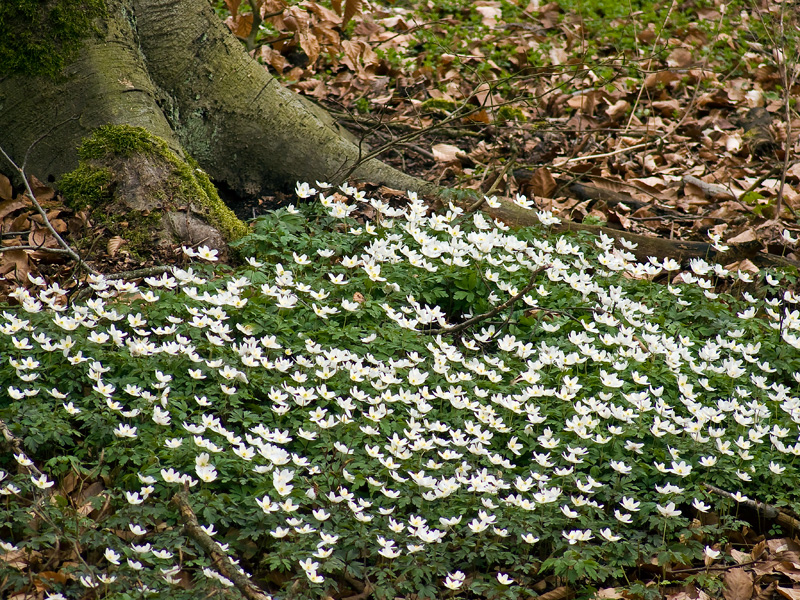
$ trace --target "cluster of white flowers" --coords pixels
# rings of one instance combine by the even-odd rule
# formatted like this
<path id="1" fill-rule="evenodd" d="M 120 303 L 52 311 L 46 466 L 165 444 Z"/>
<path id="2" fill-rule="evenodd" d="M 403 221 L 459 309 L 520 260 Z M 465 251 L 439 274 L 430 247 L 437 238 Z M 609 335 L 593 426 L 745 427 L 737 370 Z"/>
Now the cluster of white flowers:
<path id="1" fill-rule="evenodd" d="M 694 259 L 686 272 L 672 259 L 636 263 L 631 245 L 600 236 L 593 259 L 571 237 L 523 237 L 479 213 L 466 215 L 456 206 L 428 216 L 428 206 L 411 193 L 407 205 L 397 209 L 346 186 L 328 196 L 329 186 L 319 183 L 319 203 L 359 242 L 353 255 L 322 247 L 310 256 L 286 250 L 282 263 L 251 256 L 248 269 L 226 279 L 206 279 L 190 268 L 135 283 L 91 277 L 92 300 L 65 305 L 61 288 L 32 278 L 39 291 L 16 290 L 20 310 L 2 312 L 0 336 L 17 381 L 6 390 L 16 401 L 39 395 L 75 420 L 97 411 L 110 421 L 119 444 L 137 445 L 146 429 L 156 460 L 137 476 L 143 487 L 121 494 L 131 510 L 147 502 L 165 502 L 178 486 L 237 485 L 258 489 L 249 506 L 264 516 L 270 538 L 311 548 L 298 564 L 310 584 L 325 584 L 320 568 L 348 530 L 371 542 L 374 554 L 389 562 L 486 536 L 528 549 L 547 535 L 549 545 L 567 548 L 597 540 L 616 542 L 656 518 L 678 519 L 690 501 L 698 512 L 708 510 L 697 485 L 711 468 L 724 468 L 739 500 L 762 462 L 796 490 L 800 414 L 799 375 L 762 359 L 762 345 L 749 340 L 758 327 L 771 328 L 787 362 L 799 360 L 800 332 L 799 298 L 768 277 L 773 294 L 759 299 L 744 291 L 744 309 L 719 319 L 719 330 L 693 334 L 692 323 L 669 322 L 665 315 L 681 315 L 702 299 L 724 311 L 729 300 L 715 292 L 715 279 L 751 281 L 752 275 Z M 494 307 L 521 296 L 506 312 L 451 336 L 453 315 L 404 291 L 412 277 L 476 273 Z M 159 569 L 165 582 L 176 584 L 181 564 L 160 565 L 175 555 L 137 539 L 158 534 L 131 524 L 136 541 L 104 552 L 111 566 L 141 571 L 144 562 Z M 386 322 L 359 332 L 361 344 L 333 343 L 333 333 L 359 321 L 367 310 L 381 309 Z M 650 293 L 651 304 L 615 281 L 616 274 L 638 282 L 671 272 L 671 282 Z M 123 363 L 99 358 L 111 355 L 153 364 L 149 378 L 133 382 Z M 77 385 L 51 380 L 45 366 L 69 360 Z M 257 399 L 264 407 L 237 421 L 227 402 Z M 181 310 L 158 318 L 156 292 L 180 299 Z M 243 314 L 256 303 L 276 328 L 265 330 Z M 456 591 L 468 579 L 462 571 L 440 574 L 442 585 Z M 371 223 L 356 225 L 351 217 L 363 203 L 379 216 Z M 497 565 L 494 575 L 502 586 L 520 580 L 503 572 L 514 565 Z M 654 490 L 628 486 L 644 474 L 661 482 Z M 184 249 L 189 256 L 216 261 L 216 251 Z M 404 354 L 397 354 L 394 339 L 411 339 L 416 340 Z M 311 323 L 302 332 L 278 326 L 289 320 Z M 29 479 L 41 491 L 55 484 L 43 475 Z M 558 288 L 575 303 L 549 304 Z M 309 199 L 318 191 L 300 183 L 297 195 Z M 204 575 L 227 586 L 231 582 L 209 568 Z M 9 482 L 0 493 L 14 497 L 21 489 Z M 104 580 L 95 575 L 80 581 L 89 588 Z M 538 214 L 544 224 L 558 222 L 550 213 Z M 529 324 L 509 326 L 511 313 Z M 171 363 L 187 373 L 166 372 Z"/>

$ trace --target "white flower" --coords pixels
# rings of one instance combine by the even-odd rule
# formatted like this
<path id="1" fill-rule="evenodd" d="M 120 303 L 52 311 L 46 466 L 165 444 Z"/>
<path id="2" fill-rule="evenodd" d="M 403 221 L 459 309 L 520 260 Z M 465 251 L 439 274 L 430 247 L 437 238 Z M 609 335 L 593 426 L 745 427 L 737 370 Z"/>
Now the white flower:
<path id="1" fill-rule="evenodd" d="M 773 461 L 771 461 L 769 465 L 769 468 L 771 472 L 777 475 L 781 475 L 785 470 L 787 468 Z"/>
<path id="2" fill-rule="evenodd" d="M 656 508 L 661 515 L 665 517 L 672 517 L 681 516 L 681 511 L 677 510 L 675 505 L 672 501 L 663 506 L 656 503 Z"/>
<path id="3" fill-rule="evenodd" d="M 605 528 L 599 532 L 604 538 L 610 542 L 615 542 L 620 540 L 622 536 L 615 535 L 611 532 L 610 528 Z"/>
<path id="4" fill-rule="evenodd" d="M 210 262 L 216 262 L 218 259 L 218 250 L 212 249 L 205 245 L 199 247 L 196 253 L 197 257 Z"/>
<path id="5" fill-rule="evenodd" d="M 498 582 L 502 585 L 507 586 L 513 583 L 514 581 L 515 580 L 508 575 L 504 573 L 499 573 L 496 575 Z"/>
<path id="6" fill-rule="evenodd" d="M 34 485 L 40 489 L 47 489 L 53 486 L 54 482 L 48 480 L 45 474 L 41 474 L 38 478 L 31 476 L 31 480 Z"/>
<path id="7" fill-rule="evenodd" d="M 714 560 L 719 559 L 722 554 L 720 550 L 715 550 L 708 546 L 705 546 L 704 553 L 709 559 Z"/>
<path id="8" fill-rule="evenodd" d="M 304 199 L 312 196 L 316 194 L 317 190 L 311 187 L 308 183 L 304 182 L 297 182 L 295 190 L 296 194 L 299 198 Z"/>
<path id="9" fill-rule="evenodd" d="M 141 536 L 146 534 L 147 532 L 144 528 L 137 524 L 129 524 L 129 528 L 132 533 L 137 536 Z"/>
<path id="10" fill-rule="evenodd" d="M 709 511 L 712 507 L 706 504 L 699 499 L 695 498 L 692 503 L 695 509 L 696 509 L 700 512 L 705 513 Z"/>
<path id="11" fill-rule="evenodd" d="M 462 587 L 465 581 L 466 577 L 463 572 L 457 571 L 453 573 L 448 573 L 444 581 L 444 585 L 448 588 L 453 590 L 457 590 Z"/>
<path id="12" fill-rule="evenodd" d="M 15 460 L 23 467 L 28 467 L 33 465 L 33 461 L 31 461 L 24 453 L 20 453 L 14 455 Z"/>
<path id="13" fill-rule="evenodd" d="M 119 565 L 120 561 L 121 555 L 110 548 L 106 548 L 104 555 L 107 560 L 111 563 L 115 565 Z"/>
<path id="14" fill-rule="evenodd" d="M 113 431 L 114 435 L 120 438 L 129 438 L 133 439 L 137 437 L 137 428 L 130 426 L 126 424 L 119 424 Z"/>
<path id="15" fill-rule="evenodd" d="M 568 541 L 570 545 L 574 545 L 580 541 L 588 541 L 594 538 L 591 530 L 587 529 L 588 530 L 582 530 L 562 531 L 562 536 Z"/>

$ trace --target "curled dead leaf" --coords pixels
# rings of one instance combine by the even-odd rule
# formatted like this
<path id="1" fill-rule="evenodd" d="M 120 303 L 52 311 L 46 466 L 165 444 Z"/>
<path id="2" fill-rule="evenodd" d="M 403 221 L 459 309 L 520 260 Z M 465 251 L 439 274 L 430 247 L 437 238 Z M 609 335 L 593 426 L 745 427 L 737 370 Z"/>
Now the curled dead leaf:
<path id="1" fill-rule="evenodd" d="M 365 297 L 359 292 L 355 292 L 353 295 L 353 301 L 354 301 L 360 304 L 365 302 Z"/>
<path id="2" fill-rule="evenodd" d="M 10 200 L 13 196 L 13 192 L 11 184 L 9 179 L 4 175 L 0 174 L 0 200 Z"/>
<path id="3" fill-rule="evenodd" d="M 0 275 L 12 276 L 18 282 L 25 282 L 30 271 L 30 265 L 28 253 L 23 250 L 10 250 L 0 254 Z"/>
<path id="4" fill-rule="evenodd" d="M 461 157 L 467 154 L 455 145 L 441 143 L 432 146 L 432 152 L 436 161 L 439 162 L 443 162 L 447 163 L 456 161 Z"/>
<path id="5" fill-rule="evenodd" d="M 107 246 L 107 250 L 108 254 L 112 257 L 116 255 L 120 248 L 124 244 L 128 241 L 120 236 L 115 236 L 109 240 Z"/>

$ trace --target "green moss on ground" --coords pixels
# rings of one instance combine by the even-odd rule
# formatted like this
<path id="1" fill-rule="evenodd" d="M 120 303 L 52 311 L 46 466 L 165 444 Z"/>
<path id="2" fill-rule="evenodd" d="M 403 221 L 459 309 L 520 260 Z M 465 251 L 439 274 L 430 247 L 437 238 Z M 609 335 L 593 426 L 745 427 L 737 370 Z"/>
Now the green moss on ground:
<path id="1" fill-rule="evenodd" d="M 521 109 L 506 105 L 498 108 L 496 119 L 499 122 L 511 121 L 512 120 L 523 122 L 527 121 L 527 118 Z"/>
<path id="2" fill-rule="evenodd" d="M 439 113 L 443 112 L 448 113 L 453 111 L 457 108 L 457 104 L 453 101 L 440 98 L 432 98 L 423 102 L 420 107 L 423 111 L 430 112 Z"/>
<path id="3" fill-rule="evenodd" d="M 95 19 L 107 15 L 105 0 L 1 0 L 0 5 L 0 76 L 21 75 L 41 75 L 52 77 L 58 76 L 74 57 L 85 38 L 96 33 Z"/>

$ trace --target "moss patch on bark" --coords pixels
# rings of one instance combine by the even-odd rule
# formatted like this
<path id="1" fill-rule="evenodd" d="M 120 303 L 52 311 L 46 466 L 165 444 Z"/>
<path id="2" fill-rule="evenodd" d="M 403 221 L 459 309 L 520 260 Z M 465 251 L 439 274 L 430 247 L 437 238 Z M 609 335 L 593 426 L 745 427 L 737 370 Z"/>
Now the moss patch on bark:
<path id="1" fill-rule="evenodd" d="M 182 159 L 169 149 L 165 141 L 151 134 L 146 129 L 124 125 L 110 125 L 99 128 L 78 147 L 79 167 L 61 178 L 59 188 L 68 204 L 76 210 L 89 209 L 94 222 L 105 224 L 113 235 L 120 235 L 131 242 L 131 250 L 146 250 L 146 245 L 154 243 L 154 237 L 161 222 L 160 215 L 180 211 L 198 215 L 221 234 L 226 242 L 235 241 L 249 230 L 222 201 L 206 173 L 191 159 Z"/>
<path id="2" fill-rule="evenodd" d="M 107 14 L 105 0 L 1 0 L 0 5 L 0 76 L 17 75 L 42 75 L 56 77 L 72 59 L 86 37 L 96 32 L 94 20 Z"/>

